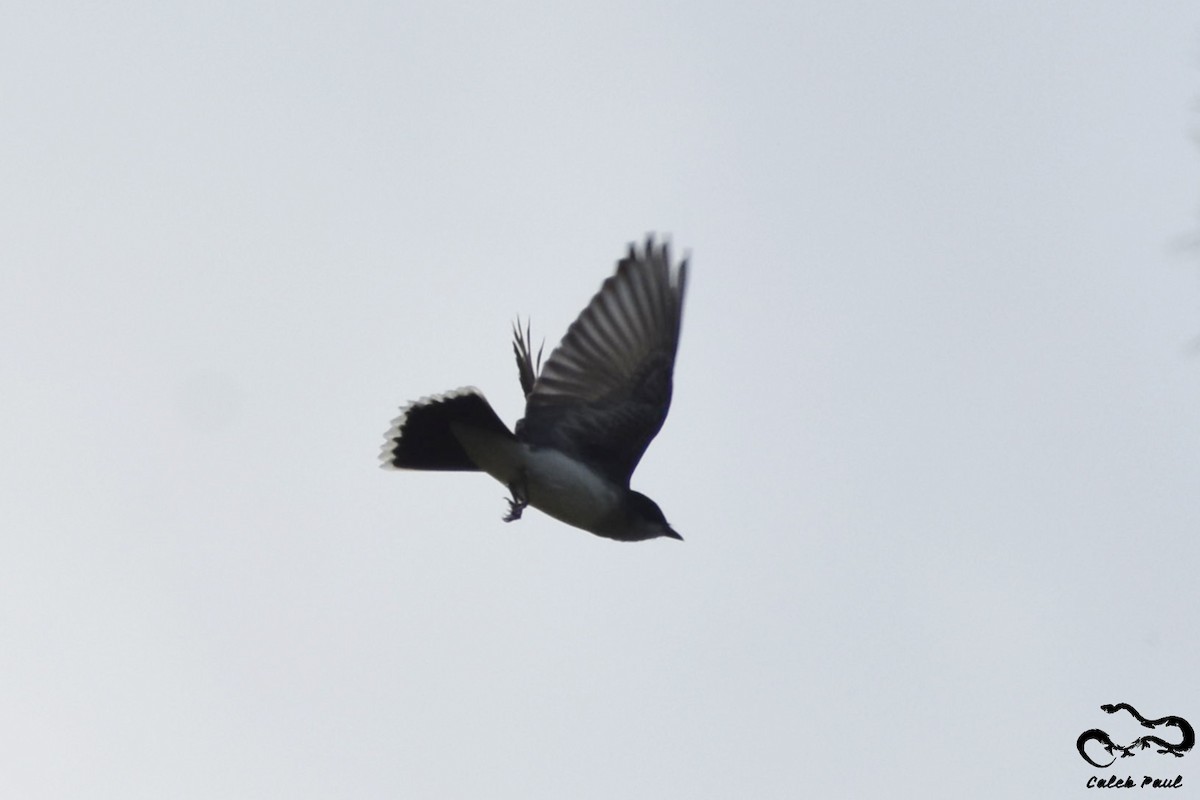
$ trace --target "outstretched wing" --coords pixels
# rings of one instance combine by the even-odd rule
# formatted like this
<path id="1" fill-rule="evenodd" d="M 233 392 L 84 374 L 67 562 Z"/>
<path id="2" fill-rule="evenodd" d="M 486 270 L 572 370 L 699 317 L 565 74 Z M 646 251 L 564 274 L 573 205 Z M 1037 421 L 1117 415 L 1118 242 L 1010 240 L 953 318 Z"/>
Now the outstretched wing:
<path id="1" fill-rule="evenodd" d="M 550 356 L 528 395 L 525 418 L 518 425 L 518 437 L 531 445 L 553 447 L 595 466 L 613 481 L 626 486 L 635 467 L 666 418 L 671 400 L 673 370 L 679 339 L 687 266 L 686 258 L 676 269 L 672 267 L 668 244 L 656 245 L 651 236 L 640 253 L 633 244 L 613 275 L 602 286 Z"/>

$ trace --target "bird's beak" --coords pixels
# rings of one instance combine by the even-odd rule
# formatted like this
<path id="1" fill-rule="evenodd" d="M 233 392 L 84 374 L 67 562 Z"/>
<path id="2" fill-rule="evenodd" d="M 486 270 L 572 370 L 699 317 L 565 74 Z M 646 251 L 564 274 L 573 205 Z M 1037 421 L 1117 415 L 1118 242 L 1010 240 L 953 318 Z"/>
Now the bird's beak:
<path id="1" fill-rule="evenodd" d="M 673 529 L 667 526 L 666 531 L 663 535 L 667 537 L 682 541 L 683 537 Z"/>

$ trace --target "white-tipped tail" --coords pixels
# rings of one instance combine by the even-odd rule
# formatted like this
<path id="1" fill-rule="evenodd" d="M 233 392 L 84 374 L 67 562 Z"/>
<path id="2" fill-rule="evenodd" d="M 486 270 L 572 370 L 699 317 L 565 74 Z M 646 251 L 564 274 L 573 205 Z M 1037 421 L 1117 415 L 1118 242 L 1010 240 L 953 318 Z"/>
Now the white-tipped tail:
<path id="1" fill-rule="evenodd" d="M 467 453 L 454 429 L 479 431 L 492 435 L 512 438 L 512 434 L 495 413 L 481 392 L 474 387 L 464 387 L 443 394 L 427 396 L 405 405 L 386 433 L 379 457 L 382 468 L 457 471 L 476 471 L 480 469 Z"/>

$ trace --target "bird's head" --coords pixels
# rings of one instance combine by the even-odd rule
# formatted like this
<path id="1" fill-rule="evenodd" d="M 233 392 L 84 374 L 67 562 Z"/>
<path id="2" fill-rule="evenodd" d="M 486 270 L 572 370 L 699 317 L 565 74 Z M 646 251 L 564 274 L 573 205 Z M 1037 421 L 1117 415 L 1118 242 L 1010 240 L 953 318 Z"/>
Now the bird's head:
<path id="1" fill-rule="evenodd" d="M 629 525 L 624 537 L 632 541 L 637 541 L 661 537 L 667 537 L 679 540 L 683 538 L 669 524 L 659 506 L 647 496 L 632 490 L 629 494 Z"/>

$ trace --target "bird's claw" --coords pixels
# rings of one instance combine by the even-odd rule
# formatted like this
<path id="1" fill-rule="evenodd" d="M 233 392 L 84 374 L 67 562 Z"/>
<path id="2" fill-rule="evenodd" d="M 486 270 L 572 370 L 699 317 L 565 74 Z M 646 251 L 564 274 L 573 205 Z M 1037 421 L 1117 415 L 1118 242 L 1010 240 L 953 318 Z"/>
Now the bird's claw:
<path id="1" fill-rule="evenodd" d="M 521 519 L 523 510 L 528 506 L 528 500 L 523 485 L 517 482 L 513 482 L 508 486 L 513 497 L 504 499 L 509 503 L 509 512 L 503 517 L 503 521 L 510 522 Z"/>

